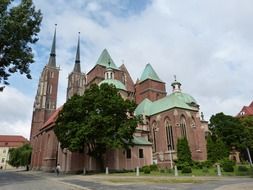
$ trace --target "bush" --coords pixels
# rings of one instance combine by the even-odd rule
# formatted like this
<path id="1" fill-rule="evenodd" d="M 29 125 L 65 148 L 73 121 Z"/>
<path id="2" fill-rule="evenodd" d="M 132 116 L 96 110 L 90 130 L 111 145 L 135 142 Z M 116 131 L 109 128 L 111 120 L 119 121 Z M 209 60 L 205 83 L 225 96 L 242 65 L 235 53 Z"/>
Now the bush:
<path id="1" fill-rule="evenodd" d="M 221 163 L 223 170 L 223 171 L 228 172 L 233 172 L 234 170 L 233 165 L 234 167 L 235 162 L 234 164 L 234 161 L 228 160 L 226 159 L 221 162 Z"/>
<path id="2" fill-rule="evenodd" d="M 157 165 L 155 164 L 153 164 L 149 166 L 150 170 L 153 171 L 158 171 L 159 170 Z"/>
<path id="3" fill-rule="evenodd" d="M 245 166 L 238 166 L 238 171 L 242 172 L 246 172 L 250 170 Z"/>
<path id="4" fill-rule="evenodd" d="M 194 161 L 193 163 L 193 167 L 196 169 L 202 169 L 203 167 L 203 162 Z"/>
<path id="5" fill-rule="evenodd" d="M 210 160 L 209 160 L 202 162 L 203 169 L 205 166 L 206 168 L 210 168 L 213 164 Z"/>
<path id="6" fill-rule="evenodd" d="M 144 167 L 143 170 L 144 174 L 150 174 L 151 172 L 150 167 Z"/>
<path id="7" fill-rule="evenodd" d="M 165 173 L 165 170 L 164 169 L 160 169 L 160 173 Z"/>
<path id="8" fill-rule="evenodd" d="M 186 166 L 182 168 L 182 173 L 192 173 L 192 171 L 191 167 L 187 166 Z"/>

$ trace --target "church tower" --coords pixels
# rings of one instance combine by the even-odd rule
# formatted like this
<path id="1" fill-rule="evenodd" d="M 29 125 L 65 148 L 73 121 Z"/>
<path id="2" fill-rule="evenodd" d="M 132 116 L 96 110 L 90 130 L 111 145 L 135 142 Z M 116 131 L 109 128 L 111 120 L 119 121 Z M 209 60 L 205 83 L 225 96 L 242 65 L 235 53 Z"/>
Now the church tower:
<path id="1" fill-rule="evenodd" d="M 67 95 L 67 99 L 70 99 L 73 95 L 77 94 L 78 95 L 83 95 L 85 89 L 86 79 L 86 74 L 81 72 L 80 59 L 80 34 L 79 32 L 77 48 L 76 57 L 75 63 L 73 71 L 69 74 L 68 79 Z"/>
<path id="2" fill-rule="evenodd" d="M 55 29 L 51 51 L 48 63 L 44 68 L 41 74 L 39 81 L 37 92 L 34 103 L 33 110 L 32 122 L 31 127 L 30 140 L 33 141 L 33 136 L 35 136 L 43 125 L 48 119 L 50 117 L 51 113 L 55 111 L 57 103 L 58 80 L 59 74 L 59 67 L 56 66 L 56 29 Z"/>
<path id="3" fill-rule="evenodd" d="M 166 96 L 166 94 L 165 83 L 159 78 L 157 74 L 152 67 L 151 64 L 148 63 L 145 68 L 141 76 L 140 80 L 138 80 L 135 86 L 136 99 L 136 103 L 138 104 L 142 102 L 145 98 L 149 99 L 151 101 L 155 101 L 162 98 Z"/>

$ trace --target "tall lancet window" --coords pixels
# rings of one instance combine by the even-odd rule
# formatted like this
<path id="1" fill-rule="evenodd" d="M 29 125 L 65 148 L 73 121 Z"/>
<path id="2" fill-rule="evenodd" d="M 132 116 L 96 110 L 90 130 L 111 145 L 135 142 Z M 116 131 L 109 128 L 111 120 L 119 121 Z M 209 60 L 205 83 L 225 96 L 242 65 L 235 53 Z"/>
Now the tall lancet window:
<path id="1" fill-rule="evenodd" d="M 187 137 L 186 134 L 186 120 L 184 116 L 181 116 L 180 122 L 181 136 L 183 137 Z"/>
<path id="2" fill-rule="evenodd" d="M 174 142 L 173 131 L 171 123 L 169 119 L 166 119 L 165 121 L 165 125 L 167 140 L 168 150 L 173 150 L 175 149 Z"/>

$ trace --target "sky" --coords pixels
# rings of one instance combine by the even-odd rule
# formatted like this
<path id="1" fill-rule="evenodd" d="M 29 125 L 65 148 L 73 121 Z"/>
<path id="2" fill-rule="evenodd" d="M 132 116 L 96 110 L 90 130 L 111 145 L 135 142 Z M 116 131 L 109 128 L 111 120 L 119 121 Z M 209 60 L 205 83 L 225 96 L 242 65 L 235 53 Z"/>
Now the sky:
<path id="1" fill-rule="evenodd" d="M 95 64 L 102 50 L 106 47 L 117 66 L 125 64 L 134 81 L 139 78 L 146 64 L 150 63 L 159 76 L 166 84 L 167 93 L 171 93 L 171 84 L 174 80 L 173 76 L 177 75 L 177 79 L 182 85 L 182 91 L 191 95 L 196 99 L 207 120 L 213 115 L 220 112 L 235 116 L 244 105 L 249 105 L 253 100 L 252 72 L 253 68 L 253 0 L 189 0 L 185 1 L 181 0 L 83 0 L 69 1 L 65 0 L 34 0 L 35 7 L 41 10 L 43 18 L 39 35 L 39 40 L 33 47 L 35 63 L 30 66 L 33 79 L 29 80 L 19 74 L 15 74 L 9 79 L 10 85 L 6 87 L 0 95 L 0 135 L 21 135 L 29 139 L 32 116 L 33 104 L 37 89 L 39 77 L 43 68 L 48 62 L 55 24 L 57 23 L 56 52 L 57 66 L 60 66 L 60 73 L 57 106 L 61 106 L 66 100 L 67 76 L 73 70 L 78 36 L 80 31 L 81 47 L 81 67 L 83 72 L 87 73 Z"/>

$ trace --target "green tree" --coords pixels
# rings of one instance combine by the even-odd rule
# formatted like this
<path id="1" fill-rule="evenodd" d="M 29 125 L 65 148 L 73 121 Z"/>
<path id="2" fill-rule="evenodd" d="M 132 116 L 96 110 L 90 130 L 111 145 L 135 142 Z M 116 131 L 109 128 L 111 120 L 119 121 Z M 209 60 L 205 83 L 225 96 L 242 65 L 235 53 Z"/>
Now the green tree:
<path id="1" fill-rule="evenodd" d="M 213 140 L 211 136 L 208 136 L 207 141 L 207 154 L 208 160 L 214 163 L 225 158 L 228 158 L 228 153 L 229 155 L 228 149 L 225 145 L 223 141 L 219 138 L 214 138 Z"/>
<path id="2" fill-rule="evenodd" d="M 219 113 L 211 117 L 210 121 L 209 128 L 212 134 L 215 138 L 219 138 L 229 149 L 234 146 L 239 150 L 244 149 L 246 146 L 246 141 L 247 133 L 245 129 L 238 118 L 223 114 L 224 113 Z"/>
<path id="3" fill-rule="evenodd" d="M 30 46 L 35 43 L 38 39 L 37 34 L 40 30 L 40 25 L 42 18 L 40 10 L 36 11 L 34 6 L 32 0 L 21 0 L 18 5 L 13 4 L 14 0 L 0 0 L 0 83 L 9 84 L 8 79 L 12 73 L 18 72 L 21 74 L 26 74 L 27 78 L 31 79 L 29 65 L 34 62 L 33 57 L 32 49 Z"/>
<path id="4" fill-rule="evenodd" d="M 253 116 L 245 116 L 247 117 L 243 117 L 239 118 L 241 124 L 245 130 L 245 134 L 246 134 L 245 138 L 245 142 L 246 146 L 252 149 L 253 149 Z"/>
<path id="5" fill-rule="evenodd" d="M 30 164 L 31 158 L 32 149 L 31 145 L 27 144 L 24 144 L 24 145 L 18 148 L 11 148 L 9 151 L 9 159 L 8 163 L 13 166 L 16 167 L 22 166 L 26 166 L 28 170 L 28 165 Z"/>
<path id="6" fill-rule="evenodd" d="M 248 154 L 251 154 L 252 156 L 253 150 L 252 152 L 253 148 L 253 116 L 245 116 L 247 117 L 243 117 L 239 118 L 240 121 L 245 130 L 246 135 L 244 141 L 245 139 L 245 143 L 246 149 L 244 152 L 242 152 L 241 156 L 245 159 L 250 161 L 249 157 L 250 155 Z"/>
<path id="7" fill-rule="evenodd" d="M 106 151 L 110 149 L 121 148 L 127 148 L 131 143 L 133 138 L 133 134 L 140 119 L 132 115 L 136 106 L 136 104 L 128 100 L 124 100 L 113 85 L 103 84 L 100 87 L 93 85 L 88 89 L 85 92 L 83 96 L 74 96 L 64 104 L 63 108 L 58 117 L 54 131 L 58 139 L 61 143 L 61 147 L 70 149 L 72 151 L 86 150 L 88 154 L 96 159 L 100 162 L 102 169 L 103 167 L 103 156 Z"/>
<path id="8" fill-rule="evenodd" d="M 177 158 L 178 156 L 177 164 L 179 167 L 192 165 L 191 151 L 190 150 L 187 139 L 184 137 L 185 138 L 178 139 L 177 146 Z"/>

